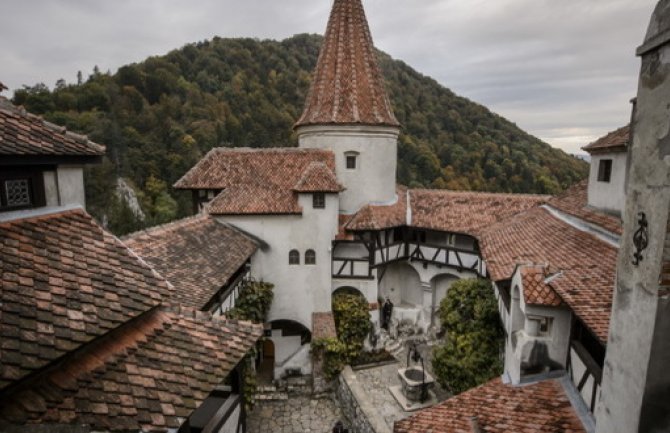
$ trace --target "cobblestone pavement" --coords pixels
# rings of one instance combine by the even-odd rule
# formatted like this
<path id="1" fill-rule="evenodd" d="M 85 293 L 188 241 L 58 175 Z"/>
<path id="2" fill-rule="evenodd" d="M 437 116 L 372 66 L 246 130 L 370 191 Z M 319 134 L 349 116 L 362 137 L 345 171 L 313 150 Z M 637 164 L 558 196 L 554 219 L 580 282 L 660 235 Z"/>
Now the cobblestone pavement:
<path id="1" fill-rule="evenodd" d="M 408 417 L 414 412 L 405 412 L 395 399 L 389 390 L 390 386 L 400 385 L 400 381 L 398 377 L 398 369 L 406 366 L 406 353 L 404 352 L 397 357 L 401 360 L 397 363 L 374 368 L 356 371 L 359 382 L 387 424 L 392 428 L 395 421 Z M 432 351 L 430 347 L 423 345 L 420 349 L 424 357 L 427 371 L 432 374 L 430 366 L 430 354 Z M 438 401 L 442 401 L 449 397 L 449 394 L 443 390 L 436 384 L 435 393 Z"/>
<path id="2" fill-rule="evenodd" d="M 308 397 L 292 397 L 287 400 L 281 401 L 261 401 L 257 403 L 253 411 L 248 414 L 248 433 L 330 433 L 336 421 L 343 419 L 340 410 L 331 399 L 312 399 Z"/>

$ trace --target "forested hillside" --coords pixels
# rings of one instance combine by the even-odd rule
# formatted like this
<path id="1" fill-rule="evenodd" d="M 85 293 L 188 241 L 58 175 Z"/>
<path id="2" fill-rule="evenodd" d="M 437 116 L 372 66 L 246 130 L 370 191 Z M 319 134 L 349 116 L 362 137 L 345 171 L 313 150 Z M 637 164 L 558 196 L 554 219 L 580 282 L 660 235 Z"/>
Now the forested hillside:
<path id="1" fill-rule="evenodd" d="M 59 81 L 52 91 L 43 83 L 15 92 L 14 102 L 68 129 L 88 134 L 92 139 L 108 146 L 108 160 L 87 172 L 87 195 L 89 210 L 118 234 L 141 227 L 168 221 L 190 212 L 190 195 L 172 190 L 170 186 L 214 146 L 295 146 L 297 141 L 291 127 L 300 114 L 322 38 L 315 35 L 298 35 L 280 42 L 249 39 L 216 39 L 185 46 L 164 56 L 152 57 L 141 63 L 121 67 L 115 75 L 96 70 L 88 77 L 72 84 Z M 587 165 L 526 133 L 513 124 L 482 106 L 460 97 L 401 62 L 380 53 L 381 62 L 397 118 L 404 126 L 400 141 L 398 181 L 409 186 L 513 192 L 555 193 L 587 175 Z M 118 176 L 124 178 L 135 189 L 146 218 L 140 222 L 126 203 L 114 193 Z"/>

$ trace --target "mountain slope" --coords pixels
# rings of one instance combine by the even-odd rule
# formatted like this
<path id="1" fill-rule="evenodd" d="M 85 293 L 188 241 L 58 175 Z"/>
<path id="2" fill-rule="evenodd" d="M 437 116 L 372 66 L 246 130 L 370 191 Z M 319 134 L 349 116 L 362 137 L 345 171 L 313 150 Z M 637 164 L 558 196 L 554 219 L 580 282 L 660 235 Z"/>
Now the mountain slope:
<path id="1" fill-rule="evenodd" d="M 186 46 L 162 56 L 149 58 L 143 62 L 122 67 L 114 75 L 95 72 L 85 81 L 69 85 L 61 81 L 51 90 L 40 84 L 15 92 L 14 102 L 57 123 L 87 134 L 94 140 L 108 145 L 109 162 L 88 172 L 89 209 L 99 218 L 106 217 L 113 231 L 124 232 L 143 224 L 159 223 L 187 213 L 190 207 L 190 196 L 170 190 L 170 186 L 214 146 L 295 146 L 297 141 L 291 127 L 301 112 L 322 38 L 315 35 L 298 35 L 280 42 L 250 39 L 215 39 Z M 526 133 L 513 124 L 482 106 L 456 95 L 433 80 L 418 73 L 405 64 L 380 52 L 380 60 L 397 118 L 403 126 L 399 149 L 399 182 L 412 186 L 515 192 L 554 193 L 586 176 L 587 165 Z M 124 177 L 134 185 L 148 219 L 143 223 L 133 220 L 132 215 L 111 191 L 117 177 Z"/>

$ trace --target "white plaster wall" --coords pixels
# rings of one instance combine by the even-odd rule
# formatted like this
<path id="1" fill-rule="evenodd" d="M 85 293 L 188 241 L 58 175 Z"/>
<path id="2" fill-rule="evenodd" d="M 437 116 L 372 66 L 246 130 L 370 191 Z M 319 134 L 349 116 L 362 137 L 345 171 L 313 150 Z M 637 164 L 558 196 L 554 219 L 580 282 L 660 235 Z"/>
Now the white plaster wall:
<path id="1" fill-rule="evenodd" d="M 572 349 L 570 349 L 570 359 L 572 371 L 572 379 L 576 389 L 586 369 L 586 366 L 577 353 Z M 589 407 L 592 399 L 593 387 L 594 379 L 593 375 L 589 375 L 587 380 L 580 394 L 587 407 Z M 596 385 L 596 408 L 600 399 L 600 387 Z"/>
<path id="2" fill-rule="evenodd" d="M 571 311 L 565 308 L 556 308 L 536 306 L 530 306 L 522 302 L 522 308 L 526 316 L 537 316 L 548 317 L 553 319 L 551 331 L 550 335 L 543 337 L 537 337 L 536 340 L 544 342 L 547 346 L 551 360 L 560 364 L 565 368 L 565 366 L 570 345 L 571 319 Z"/>
<path id="3" fill-rule="evenodd" d="M 303 209 L 303 215 L 282 216 L 254 215 L 238 216 L 222 216 L 218 219 L 262 239 L 269 246 L 260 250 L 252 257 L 251 268 L 252 277 L 275 285 L 273 302 L 269 315 L 269 321 L 280 320 L 293 320 L 312 330 L 312 312 L 325 312 L 331 310 L 331 243 L 337 233 L 338 213 L 338 196 L 333 194 L 326 195 L 326 209 L 312 209 L 312 194 L 300 194 L 299 201 Z M 288 266 L 288 253 L 293 249 L 300 251 L 301 265 Z M 304 265 L 305 252 L 309 249 L 316 250 L 317 265 Z"/>
<path id="4" fill-rule="evenodd" d="M 238 428 L 240 423 L 241 409 L 241 404 L 238 404 L 231 415 L 221 428 L 218 433 L 238 433 Z"/>
<path id="5" fill-rule="evenodd" d="M 85 195 L 84 182 L 83 167 L 79 166 L 58 166 L 57 171 L 57 183 L 60 200 L 60 205 L 63 206 L 78 204 L 85 208 Z"/>
<path id="6" fill-rule="evenodd" d="M 46 206 L 53 207 L 58 206 L 60 202 L 59 192 L 58 187 L 57 175 L 56 171 L 44 171 L 43 175 L 45 190 Z"/>
<path id="7" fill-rule="evenodd" d="M 350 214 L 355 212 L 368 203 L 390 203 L 396 201 L 397 140 L 400 128 L 388 127 L 354 126 L 331 126 L 325 125 L 302 127 L 298 129 L 299 147 L 304 148 L 310 148 L 330 150 L 335 153 L 337 178 L 346 189 L 340 196 L 340 208 L 343 213 Z M 348 152 L 358 152 L 357 169 L 351 170 L 346 168 L 346 159 L 344 155 Z"/>
<path id="8" fill-rule="evenodd" d="M 591 206 L 611 212 L 622 212 L 625 205 L 625 188 L 627 153 L 623 152 L 613 153 L 592 155 L 591 160 L 588 190 L 588 202 Z M 598 181 L 598 173 L 600 161 L 604 159 L 612 159 L 612 175 L 609 183 L 601 182 Z"/>
<path id="9" fill-rule="evenodd" d="M 368 280 L 366 279 L 354 279 L 338 278 L 332 280 L 332 292 L 335 292 L 338 288 L 349 287 L 354 288 L 363 294 L 369 303 L 374 303 L 378 302 L 378 287 L 376 275 L 377 271 L 373 269 L 373 279 Z"/>

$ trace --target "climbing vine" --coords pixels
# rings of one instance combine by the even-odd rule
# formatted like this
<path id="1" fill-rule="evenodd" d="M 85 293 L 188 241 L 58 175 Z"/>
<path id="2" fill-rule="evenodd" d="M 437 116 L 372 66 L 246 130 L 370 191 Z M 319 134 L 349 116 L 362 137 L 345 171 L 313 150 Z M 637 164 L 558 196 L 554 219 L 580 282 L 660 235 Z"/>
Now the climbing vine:
<path id="1" fill-rule="evenodd" d="M 318 339 L 312 342 L 312 348 L 318 356 L 322 357 L 324 373 L 328 379 L 334 379 L 344 367 L 349 364 L 362 353 L 365 339 L 368 335 L 371 328 L 368 302 L 360 294 L 343 292 L 334 294 L 332 302 L 332 308 L 334 316 L 337 334 L 337 338 L 330 338 Z"/>
<path id="2" fill-rule="evenodd" d="M 232 319 L 251 321 L 255 323 L 265 323 L 273 298 L 273 284 L 248 280 L 244 284 L 240 291 L 235 307 L 227 312 L 226 316 Z"/>
<path id="3" fill-rule="evenodd" d="M 230 319 L 250 321 L 257 323 L 265 323 L 273 300 L 273 291 L 274 285 L 269 283 L 246 280 L 240 290 L 239 298 L 237 298 L 235 307 L 228 311 L 225 315 Z M 254 407 L 257 390 L 257 383 L 255 365 L 256 350 L 254 348 L 245 358 L 242 362 L 243 391 L 245 407 L 250 410 Z"/>

